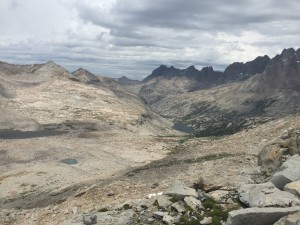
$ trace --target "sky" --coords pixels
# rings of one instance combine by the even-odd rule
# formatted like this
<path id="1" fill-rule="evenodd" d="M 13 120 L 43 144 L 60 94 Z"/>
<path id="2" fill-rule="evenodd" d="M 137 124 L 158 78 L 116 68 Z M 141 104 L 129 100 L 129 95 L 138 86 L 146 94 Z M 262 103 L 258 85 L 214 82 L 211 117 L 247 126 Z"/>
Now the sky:
<path id="1" fill-rule="evenodd" d="M 204 66 L 213 66 L 215 70 L 224 70 L 227 65 L 234 62 L 244 62 L 252 60 L 259 56 L 267 55 L 273 57 L 285 48 L 300 48 L 300 0 L 294 0 L 164 0 L 1 0 L 0 9 L 0 61 L 21 64 L 43 63 L 51 60 L 71 71 L 82 67 L 98 75 L 114 77 L 126 76 L 135 79 L 141 79 L 150 74 L 152 70 L 162 64 L 175 66 L 182 69 L 194 64 L 199 70 Z"/>

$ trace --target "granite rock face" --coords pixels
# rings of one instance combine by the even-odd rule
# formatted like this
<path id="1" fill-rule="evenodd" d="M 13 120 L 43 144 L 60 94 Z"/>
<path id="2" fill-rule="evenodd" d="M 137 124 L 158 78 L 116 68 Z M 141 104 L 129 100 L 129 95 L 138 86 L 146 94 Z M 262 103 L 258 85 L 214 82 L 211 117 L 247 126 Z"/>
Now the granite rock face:
<path id="1" fill-rule="evenodd" d="M 272 208 L 252 208 L 242 209 L 229 212 L 229 216 L 226 225 L 272 225 L 275 223 L 280 219 L 285 216 L 292 214 L 300 210 L 300 207 L 278 208 L 274 208 L 270 207 Z"/>
<path id="2" fill-rule="evenodd" d="M 286 184 L 287 184 L 294 181 L 300 180 L 300 156 L 298 155 L 294 155 L 285 162 L 283 163 L 278 172 L 277 172 L 270 178 L 270 182 L 271 182 L 278 188 L 282 190 Z"/>
<path id="3" fill-rule="evenodd" d="M 283 191 L 282 191 L 277 188 L 270 182 L 266 183 L 260 184 L 247 184 L 241 187 L 238 191 L 240 196 L 240 200 L 245 204 L 251 207 L 288 207 L 293 206 L 300 205 L 300 200 L 294 195 L 290 193 Z"/>

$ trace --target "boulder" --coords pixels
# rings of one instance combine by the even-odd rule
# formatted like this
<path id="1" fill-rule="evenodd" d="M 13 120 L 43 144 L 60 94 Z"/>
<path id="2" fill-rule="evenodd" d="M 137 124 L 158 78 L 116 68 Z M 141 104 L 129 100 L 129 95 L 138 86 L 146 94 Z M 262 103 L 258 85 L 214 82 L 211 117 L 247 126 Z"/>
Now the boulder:
<path id="1" fill-rule="evenodd" d="M 162 220 L 165 224 L 169 225 L 173 225 L 178 219 L 169 215 L 164 215 Z"/>
<path id="2" fill-rule="evenodd" d="M 186 210 L 185 205 L 180 202 L 176 202 L 172 204 L 172 206 L 176 211 L 180 213 L 184 213 Z"/>
<path id="3" fill-rule="evenodd" d="M 273 225 L 300 225 L 300 211 L 299 211 L 293 214 L 291 214 L 282 218 Z"/>
<path id="4" fill-rule="evenodd" d="M 287 184 L 287 185 L 284 186 L 284 190 L 293 194 L 299 197 L 300 199 L 300 180 L 299 180 L 292 182 Z"/>
<path id="5" fill-rule="evenodd" d="M 277 188 L 270 182 L 266 183 L 260 184 L 247 184 L 242 186 L 238 191 L 240 198 L 241 201 L 245 204 L 251 207 L 288 207 L 293 206 L 300 205 L 300 199 L 299 199 L 294 195 L 290 193 L 282 191 Z"/>
<path id="6" fill-rule="evenodd" d="M 198 196 L 196 190 L 189 187 L 188 187 L 179 181 L 175 181 L 175 183 L 167 189 L 164 193 L 165 194 L 182 200 L 183 199 L 187 196 L 192 196 L 197 198 Z"/>
<path id="7" fill-rule="evenodd" d="M 270 182 L 271 182 L 278 188 L 282 190 L 286 184 L 287 184 L 294 181 L 300 180 L 300 156 L 298 155 L 294 155 L 285 162 L 282 165 L 279 170 L 279 171 L 272 175 L 271 179 L 270 177 Z"/>
<path id="8" fill-rule="evenodd" d="M 222 190 L 217 190 L 209 193 L 210 195 L 216 202 L 224 203 L 228 202 L 226 201 L 231 198 L 231 194 L 230 191 Z"/>
<path id="9" fill-rule="evenodd" d="M 226 225 L 272 225 L 276 222 L 283 217 L 294 213 L 300 210 L 300 207 L 279 208 L 275 208 L 272 207 L 268 208 L 250 208 L 237 210 L 229 212 L 228 219 Z"/>
<path id="10" fill-rule="evenodd" d="M 259 152 L 258 157 L 258 165 L 261 166 L 261 172 L 266 173 L 271 173 L 275 171 L 279 168 L 282 163 L 282 159 L 284 154 L 286 154 L 287 150 L 286 148 L 281 148 L 278 144 L 274 143 L 273 144 L 263 147 L 261 151 Z"/>
<path id="11" fill-rule="evenodd" d="M 164 195 L 160 196 L 158 196 L 156 200 L 157 204 L 158 204 L 159 208 L 161 208 L 165 210 L 171 205 L 174 204 Z"/>
<path id="12" fill-rule="evenodd" d="M 95 215 L 83 215 L 83 224 L 88 225 L 98 224 L 97 223 L 97 216 Z"/>
<path id="13" fill-rule="evenodd" d="M 160 220 L 163 219 L 164 216 L 169 214 L 167 212 L 163 212 L 157 211 L 153 213 L 153 217 Z"/>
<path id="14" fill-rule="evenodd" d="M 212 222 L 212 217 L 205 217 L 204 219 L 200 221 L 200 224 L 203 225 L 208 225 L 212 224 L 213 220 Z"/>
<path id="15" fill-rule="evenodd" d="M 194 210 L 198 209 L 203 208 L 202 204 L 200 203 L 202 202 L 197 199 L 193 197 L 188 196 L 190 197 L 186 197 L 185 196 L 184 201 L 188 207 L 189 205 L 189 207 Z"/>

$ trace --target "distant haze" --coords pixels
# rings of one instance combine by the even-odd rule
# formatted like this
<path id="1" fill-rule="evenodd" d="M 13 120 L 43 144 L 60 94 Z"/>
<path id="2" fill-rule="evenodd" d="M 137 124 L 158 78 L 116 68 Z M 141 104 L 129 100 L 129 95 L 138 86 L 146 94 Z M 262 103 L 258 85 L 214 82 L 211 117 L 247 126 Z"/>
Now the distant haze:
<path id="1" fill-rule="evenodd" d="M 229 64 L 236 61 L 247 61 L 252 60 L 257 56 L 266 54 L 272 57 L 288 47 L 299 48 L 300 24 L 300 0 L 267 0 L 263 1 L 253 0 L 242 1 L 238 0 L 188 0 L 42 0 L 1 0 L 0 9 L 0 61 L 23 64 L 39 63 L 52 60 L 72 71 L 82 67 L 96 74 L 114 77 L 126 76 L 135 79 L 141 79 L 150 74 L 152 70 L 162 64 L 183 68 L 194 65 L 199 69 L 204 66 L 213 66 L 215 70 L 222 70 Z"/>

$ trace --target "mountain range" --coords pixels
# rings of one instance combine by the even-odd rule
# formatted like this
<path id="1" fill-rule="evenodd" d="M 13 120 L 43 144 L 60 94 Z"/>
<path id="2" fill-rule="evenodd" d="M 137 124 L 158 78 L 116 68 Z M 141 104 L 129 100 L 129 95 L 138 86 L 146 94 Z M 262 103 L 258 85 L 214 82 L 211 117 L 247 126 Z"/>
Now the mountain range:
<path id="1" fill-rule="evenodd" d="M 196 130 L 196 134 L 201 136 L 233 133 L 242 129 L 280 117 L 299 112 L 300 100 L 300 49 L 288 48 L 271 59 L 267 56 L 259 56 L 253 60 L 245 63 L 237 62 L 229 65 L 223 72 L 215 70 L 211 67 L 204 67 L 199 71 L 193 66 L 183 69 L 161 65 L 148 76 L 141 81 L 131 80 L 124 76 L 117 79 L 99 77 L 82 68 L 70 73 L 65 69 L 51 61 L 44 64 L 24 65 L 16 65 L 0 62 L 0 73 L 13 78 L 15 82 L 10 82 L 6 79 L 0 78 L 1 96 L 6 97 L 15 95 L 13 89 L 7 87 L 15 85 L 17 80 L 19 85 L 26 85 L 27 81 L 38 83 L 59 80 L 69 80 L 96 87 L 104 87 L 109 90 L 113 90 L 115 94 L 123 99 L 125 95 L 131 98 L 139 99 L 154 112 L 174 122 L 185 123 Z"/>
<path id="2" fill-rule="evenodd" d="M 193 66 L 187 68 L 182 70 L 171 67 L 167 67 L 163 65 L 153 71 L 152 74 L 144 79 L 139 92 L 140 97 L 156 112 L 174 121 L 183 122 L 188 124 L 196 129 L 199 135 L 212 135 L 233 133 L 246 127 L 250 127 L 259 121 L 261 123 L 282 116 L 299 112 L 300 100 L 299 96 L 300 74 L 300 50 L 290 48 L 282 50 L 282 53 L 277 55 L 271 59 L 267 56 L 260 56 L 253 60 L 245 63 L 239 63 L 235 62 L 227 67 L 224 72 L 214 71 L 212 67 L 204 67 L 199 71 Z"/>

